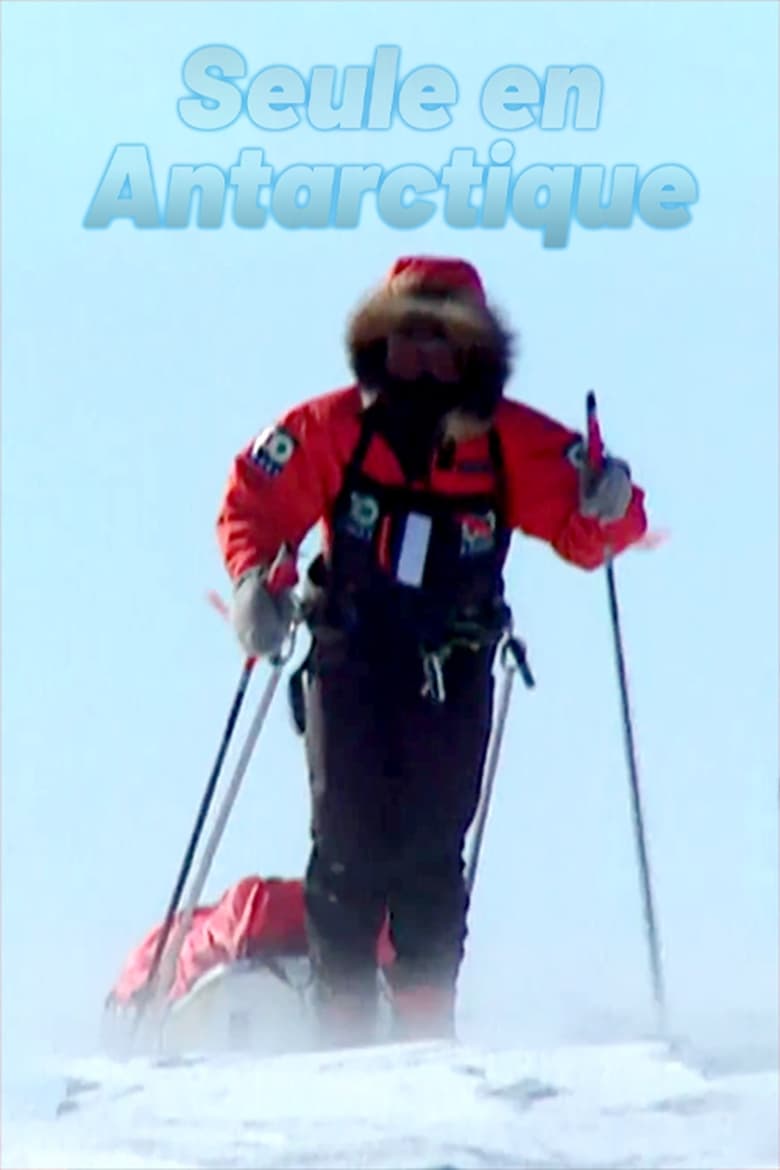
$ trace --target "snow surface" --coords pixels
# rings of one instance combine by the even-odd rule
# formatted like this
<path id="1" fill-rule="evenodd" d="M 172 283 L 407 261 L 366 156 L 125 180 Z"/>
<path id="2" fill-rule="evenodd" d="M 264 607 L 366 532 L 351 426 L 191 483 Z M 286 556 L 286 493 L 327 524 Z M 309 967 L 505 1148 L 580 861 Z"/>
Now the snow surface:
<path id="1" fill-rule="evenodd" d="M 7 1115 L 3 1129 L 2 1166 L 9 1170 L 87 1170 L 92 1167 L 292 1168 L 406 1168 L 418 1170 L 469 1170 L 477 1168 L 630 1167 L 763 1170 L 778 1166 L 778 1080 L 776 1072 L 710 1076 L 684 1063 L 661 1045 L 632 1044 L 511 1051 L 435 1043 L 338 1052 L 276 1056 L 187 1057 L 176 1061 L 88 1059 L 69 1066 L 68 1075 L 78 1079 L 66 1096 L 64 1079 L 55 1077 L 34 1087 L 45 1092 L 47 1116 Z M 71 1107 L 56 1117 L 57 1105 L 66 1099 Z"/>

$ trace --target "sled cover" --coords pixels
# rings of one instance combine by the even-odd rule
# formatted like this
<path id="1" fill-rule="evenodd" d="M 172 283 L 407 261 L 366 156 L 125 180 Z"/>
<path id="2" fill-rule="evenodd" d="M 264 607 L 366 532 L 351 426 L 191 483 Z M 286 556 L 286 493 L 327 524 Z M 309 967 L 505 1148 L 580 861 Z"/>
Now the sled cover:
<path id="1" fill-rule="evenodd" d="M 216 966 L 234 963 L 238 960 L 305 956 L 307 952 L 303 883 L 298 879 L 262 878 L 250 875 L 227 890 L 215 904 L 197 908 L 177 961 L 175 976 L 167 998 L 172 1002 L 186 995 L 198 980 Z M 117 1004 L 127 1004 L 146 985 L 163 924 L 156 927 L 130 954 L 108 999 Z M 385 930 L 378 941 L 378 962 L 386 966 L 392 959 L 392 950 Z M 178 914 L 174 929 L 178 929 L 182 915 Z"/>

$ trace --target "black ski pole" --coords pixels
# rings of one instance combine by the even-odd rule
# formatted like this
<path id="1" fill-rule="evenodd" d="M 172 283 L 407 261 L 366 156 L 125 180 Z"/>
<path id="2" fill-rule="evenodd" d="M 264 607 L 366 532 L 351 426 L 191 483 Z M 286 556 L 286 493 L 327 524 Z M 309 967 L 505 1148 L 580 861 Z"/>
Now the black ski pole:
<path id="1" fill-rule="evenodd" d="M 667 1035 L 667 1013 L 659 931 L 655 909 L 647 845 L 632 717 L 630 706 L 627 673 L 614 568 L 613 555 L 608 551 L 605 565 L 610 619 L 614 639 L 616 666 L 620 693 L 624 744 L 629 775 L 633 823 L 639 862 L 645 931 L 648 949 L 653 992 L 659 1031 L 662 1035 Z M 597 470 L 603 465 L 604 449 L 598 420 L 595 392 L 589 391 L 586 402 L 587 426 L 587 461 L 592 470 Z"/>
<path id="2" fill-rule="evenodd" d="M 173 926 L 184 888 L 190 872 L 199 841 L 217 785 L 227 752 L 249 684 L 256 659 L 250 657 L 245 660 L 212 770 L 202 797 L 194 825 L 174 887 L 151 963 L 148 976 L 140 994 L 138 1009 L 135 1020 L 134 1033 L 139 1026 L 147 1005 L 153 995 L 160 966 Z"/>
<path id="3" fill-rule="evenodd" d="M 193 829 L 169 904 L 147 978 L 140 992 L 138 1007 L 132 1029 L 132 1037 L 136 1036 L 148 1006 L 156 997 L 158 977 L 174 925 L 176 916 L 223 765 L 256 662 L 256 657 L 249 656 L 245 660 L 214 764 L 201 801 Z M 283 589 L 292 589 L 298 579 L 294 555 L 287 545 L 283 544 L 269 570 L 265 585 L 273 595 Z M 215 594 L 209 598 L 227 614 L 227 608 L 222 605 Z M 282 660 L 271 658 L 272 664 L 276 665 Z"/>
<path id="4" fill-rule="evenodd" d="M 163 1000 L 174 981 L 176 966 L 217 851 L 232 811 L 259 736 L 263 728 L 287 660 L 286 658 L 274 661 L 271 676 L 267 683 L 232 777 L 216 815 L 211 832 L 204 846 L 202 858 L 192 880 L 179 920 L 171 931 L 169 944 L 162 956 L 157 977 L 158 986 L 152 989 L 157 999 Z M 294 647 L 291 641 L 290 654 Z"/>

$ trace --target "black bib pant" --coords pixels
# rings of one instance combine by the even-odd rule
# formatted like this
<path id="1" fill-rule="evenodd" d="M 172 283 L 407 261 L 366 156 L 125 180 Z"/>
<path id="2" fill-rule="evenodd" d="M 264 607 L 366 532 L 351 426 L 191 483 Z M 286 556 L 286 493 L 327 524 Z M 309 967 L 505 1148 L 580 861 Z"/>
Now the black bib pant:
<path id="1" fill-rule="evenodd" d="M 489 439 L 496 486 L 487 494 L 450 497 L 380 484 L 365 474 L 363 462 L 372 438 L 372 423 L 367 419 L 334 511 L 335 544 L 320 592 L 320 622 L 311 622 L 314 635 L 306 686 L 306 742 L 312 793 L 312 849 L 304 883 L 310 951 L 320 992 L 375 994 L 377 938 L 387 915 L 396 958 L 389 975 L 392 986 L 453 990 L 464 950 L 468 897 L 464 879 L 464 838 L 476 811 L 492 718 L 493 664 L 497 639 L 456 646 L 451 640 L 453 613 L 495 612 L 509 536 L 501 521 L 501 459 L 497 439 Z M 409 516 L 430 517 L 430 536 L 420 589 L 393 584 Z M 420 647 L 449 647 L 442 663 L 445 700 L 438 704 L 422 694 L 425 678 Z"/>
<path id="2" fill-rule="evenodd" d="M 396 958 L 391 975 L 393 986 L 424 985 L 454 987 L 463 952 L 468 904 L 463 861 L 464 838 L 476 810 L 492 715 L 492 650 L 455 650 L 445 664 L 446 702 L 440 706 L 421 696 L 421 668 L 418 650 L 402 643 L 386 653 L 381 662 L 316 647 L 307 696 L 307 746 L 312 792 L 312 850 L 304 884 L 310 944 L 317 977 L 327 989 L 373 993 L 376 975 L 376 939 L 387 912 Z"/>

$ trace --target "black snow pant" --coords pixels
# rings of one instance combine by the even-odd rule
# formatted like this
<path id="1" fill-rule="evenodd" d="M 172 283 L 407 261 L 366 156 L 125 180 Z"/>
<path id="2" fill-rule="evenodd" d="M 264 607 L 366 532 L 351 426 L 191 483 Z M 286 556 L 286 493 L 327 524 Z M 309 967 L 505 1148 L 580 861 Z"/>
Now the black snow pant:
<path id="1" fill-rule="evenodd" d="M 387 914 L 396 958 L 390 977 L 394 988 L 424 985 L 454 989 L 464 950 L 468 904 L 463 857 L 464 837 L 476 811 L 492 716 L 494 649 L 455 649 L 445 663 L 446 702 L 440 706 L 421 696 L 423 677 L 418 649 L 394 647 L 382 655 L 364 655 L 317 645 L 315 638 L 306 698 L 306 739 L 312 794 L 312 849 L 305 879 L 307 927 L 315 976 L 326 994 L 344 991 L 371 994 L 376 985 L 376 941 Z"/>

